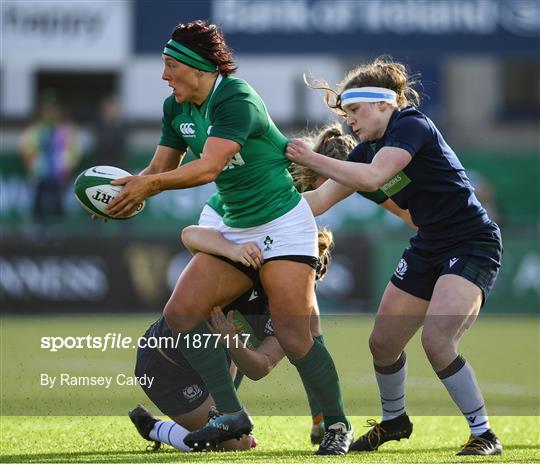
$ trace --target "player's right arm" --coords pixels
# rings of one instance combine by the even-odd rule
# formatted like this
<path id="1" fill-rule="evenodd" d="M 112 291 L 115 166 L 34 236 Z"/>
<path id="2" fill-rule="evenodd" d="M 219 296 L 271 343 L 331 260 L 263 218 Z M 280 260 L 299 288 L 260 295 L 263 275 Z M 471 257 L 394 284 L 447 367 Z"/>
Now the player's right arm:
<path id="1" fill-rule="evenodd" d="M 353 193 L 356 190 L 342 185 L 333 180 L 329 179 L 318 188 L 314 190 L 303 193 L 303 195 L 310 207 L 314 216 L 318 216 L 325 212 L 333 206 Z M 417 226 L 413 222 L 409 211 L 401 208 L 390 198 L 386 198 L 386 200 L 376 202 L 388 211 L 400 218 L 411 227 L 416 230 Z M 372 201 L 376 201 L 373 198 L 369 197 Z"/>
<path id="2" fill-rule="evenodd" d="M 180 164 L 185 154 L 185 151 L 170 147 L 161 145 L 158 145 L 156 149 L 153 157 L 148 166 L 141 171 L 138 175 L 145 175 L 158 174 L 176 169 Z"/>
<path id="3" fill-rule="evenodd" d="M 310 207 L 314 216 L 318 216 L 325 212 L 333 206 L 350 195 L 355 192 L 355 189 L 342 185 L 333 180 L 329 179 L 318 188 L 314 190 L 303 193 L 303 195 Z"/>
<path id="4" fill-rule="evenodd" d="M 221 337 L 220 340 L 225 346 L 232 360 L 240 370 L 249 378 L 253 380 L 259 380 L 269 373 L 285 355 L 285 353 L 275 336 L 266 336 L 257 349 L 253 350 L 249 349 L 244 343 L 240 343 L 238 346 L 233 342 L 233 338 L 236 334 L 236 329 L 232 321 L 233 311 L 229 311 L 226 318 L 219 306 L 214 308 L 210 315 L 208 325 L 213 334 L 218 334 L 222 336 L 228 336 L 228 338 Z"/>
<path id="5" fill-rule="evenodd" d="M 258 270 L 262 265 L 263 260 L 261 252 L 256 243 L 252 242 L 241 244 L 237 244 L 226 239 L 220 232 L 213 228 L 192 225 L 183 229 L 181 236 L 182 242 L 192 254 L 199 252 L 226 257 L 233 261 Z"/>

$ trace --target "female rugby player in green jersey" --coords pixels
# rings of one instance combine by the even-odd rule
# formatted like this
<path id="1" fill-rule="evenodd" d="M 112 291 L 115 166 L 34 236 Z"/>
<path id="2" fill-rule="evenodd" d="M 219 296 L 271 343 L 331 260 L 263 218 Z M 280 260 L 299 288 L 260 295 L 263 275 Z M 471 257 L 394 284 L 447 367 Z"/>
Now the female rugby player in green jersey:
<path id="1" fill-rule="evenodd" d="M 265 259 L 260 275 L 268 300 L 276 335 L 287 356 L 297 369 L 304 384 L 312 389 L 321 406 L 327 430 L 317 455 L 341 455 L 346 453 L 352 440 L 352 428 L 344 412 L 337 373 L 331 357 L 323 344 L 313 338 L 309 325 L 317 258 L 317 228 L 309 207 L 294 187 L 287 169 L 289 163 L 284 154 L 287 141 L 272 122 L 261 99 L 245 81 L 230 76 L 236 68 L 220 30 L 214 25 L 200 20 L 176 26 L 163 51 L 163 77 L 174 92 L 165 100 L 161 139 L 150 165 L 139 175 L 116 180 L 113 184 L 126 186 L 110 206 L 109 214 L 123 217 L 144 199 L 165 190 L 187 188 L 215 181 L 225 212 L 219 230 L 227 239 L 239 243 L 256 241 Z M 207 254 L 197 254 L 183 272 L 164 310 L 165 319 L 173 331 L 194 337 L 208 331 L 204 322 L 214 306 L 225 306 L 252 286 L 250 280 L 228 263 Z M 224 353 L 212 347 L 196 347 L 183 337 L 186 342 L 180 349 L 187 360 L 198 371 L 212 395 L 221 414 L 212 420 L 201 430 L 188 435 L 185 442 L 192 447 L 199 448 L 249 433 L 253 426 L 237 395 L 230 377 Z M 179 164 L 188 146 L 198 159 L 184 165 Z"/>
<path id="2" fill-rule="evenodd" d="M 383 295 L 369 343 L 373 358 L 383 411 L 382 423 L 371 421 L 372 429 L 353 444 L 351 450 L 373 451 L 386 441 L 408 438 L 412 431 L 412 425 L 405 411 L 405 384 L 407 367 L 404 347 L 422 325 L 422 345 L 432 366 L 470 426 L 471 435 L 459 455 L 493 455 L 502 453 L 502 446 L 490 427 L 487 411 L 473 369 L 457 351 L 459 341 L 464 332 L 473 324 L 498 274 L 502 252 L 499 227 L 492 222 L 479 202 L 460 162 L 432 121 L 411 104 L 418 103 L 418 95 L 412 88 L 405 66 L 387 59 L 379 59 L 350 71 L 336 93 L 325 84 L 327 104 L 346 116 L 347 123 L 362 141 L 343 162 L 316 154 L 303 141 L 293 141 L 286 150 L 291 161 L 307 166 L 330 180 L 314 191 L 304 194 L 316 216 L 357 190 L 368 191 L 382 190 L 403 209 L 408 209 L 418 230 L 405 251 Z"/>

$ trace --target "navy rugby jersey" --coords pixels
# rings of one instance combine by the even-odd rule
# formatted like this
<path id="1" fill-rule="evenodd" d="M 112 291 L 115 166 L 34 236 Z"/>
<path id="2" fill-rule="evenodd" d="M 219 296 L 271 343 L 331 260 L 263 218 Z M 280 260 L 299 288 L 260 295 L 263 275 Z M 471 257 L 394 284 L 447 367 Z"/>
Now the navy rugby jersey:
<path id="1" fill-rule="evenodd" d="M 464 168 L 454 152 L 447 144 L 439 131 L 431 120 L 413 106 L 393 112 L 383 137 L 375 141 L 361 143 L 349 154 L 348 161 L 370 163 L 379 149 L 385 146 L 398 147 L 407 151 L 413 159 L 404 169 L 379 188 L 400 207 L 409 210 L 413 221 L 418 227 L 418 235 L 411 240 L 411 244 L 423 249 L 427 249 L 444 244 L 450 246 L 486 230 L 485 226 L 492 224 L 486 212 L 475 196 L 474 189 L 466 176 Z"/>
<path id="2" fill-rule="evenodd" d="M 274 331 L 268 310 L 266 295 L 260 289 L 252 288 L 223 309 L 225 316 L 231 310 L 235 311 L 233 315 L 233 322 L 235 325 L 238 333 L 249 333 L 250 337 L 248 338 L 247 347 L 254 350 L 262 341 L 265 337 L 274 335 Z M 145 336 L 176 338 L 167 324 L 163 316 L 159 320 L 152 324 Z M 162 352 L 180 366 L 190 369 L 192 368 L 182 354 L 180 348 L 163 347 L 163 343 L 160 347 Z M 208 342 L 213 348 L 216 342 L 216 337 L 211 337 Z M 229 340 L 230 346 L 237 343 L 233 340 Z M 206 336 L 200 340 L 204 343 Z M 209 327 L 207 333 L 211 333 Z"/>

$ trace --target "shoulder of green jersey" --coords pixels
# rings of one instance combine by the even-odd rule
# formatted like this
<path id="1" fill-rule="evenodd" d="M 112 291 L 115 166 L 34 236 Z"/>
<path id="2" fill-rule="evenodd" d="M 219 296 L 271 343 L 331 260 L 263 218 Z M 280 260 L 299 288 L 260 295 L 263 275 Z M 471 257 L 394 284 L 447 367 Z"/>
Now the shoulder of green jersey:
<path id="1" fill-rule="evenodd" d="M 225 97 L 234 96 L 240 93 L 244 93 L 251 94 L 255 93 L 252 87 L 245 81 L 239 78 L 228 78 L 223 80 L 218 92 L 215 97 Z"/>
<path id="2" fill-rule="evenodd" d="M 177 115 L 184 112 L 184 108 L 185 104 L 179 103 L 177 103 L 175 97 L 171 93 L 171 95 L 167 97 L 164 101 L 163 108 L 165 114 L 173 115 Z"/>

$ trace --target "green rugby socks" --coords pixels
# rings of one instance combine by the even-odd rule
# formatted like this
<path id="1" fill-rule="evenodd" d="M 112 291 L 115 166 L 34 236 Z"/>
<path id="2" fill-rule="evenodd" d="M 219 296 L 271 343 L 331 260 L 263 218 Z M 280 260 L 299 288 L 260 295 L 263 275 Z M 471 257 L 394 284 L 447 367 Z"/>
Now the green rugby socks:
<path id="1" fill-rule="evenodd" d="M 236 389 L 237 390 L 238 390 L 243 380 L 244 376 L 244 374 L 240 371 L 238 370 L 234 380 L 234 385 Z"/>
<path id="2" fill-rule="evenodd" d="M 314 339 L 314 344 L 306 355 L 300 359 L 290 361 L 296 367 L 305 386 L 313 393 L 320 404 L 326 428 L 336 423 L 341 422 L 345 424 L 349 430 L 351 426 L 346 416 L 345 416 L 338 375 L 331 357 L 324 345 L 316 339 Z"/>
<path id="3" fill-rule="evenodd" d="M 322 413 L 322 409 L 312 388 L 308 385 L 306 383 L 302 377 L 301 378 L 302 382 L 304 386 L 308 400 L 309 405 L 312 418 L 314 418 Z M 320 342 L 324 347 L 324 339 L 323 335 L 320 335 L 312 337 L 316 340 Z"/>
<path id="4" fill-rule="evenodd" d="M 204 343 L 205 338 L 201 337 L 202 344 L 194 344 L 196 334 L 204 335 L 208 333 L 208 328 L 206 323 L 202 323 L 191 330 L 185 333 L 178 339 L 181 341 L 180 350 L 185 357 L 204 382 L 215 402 L 217 410 L 223 413 L 232 413 L 237 412 L 242 409 L 242 405 L 239 399 L 229 370 L 229 366 L 224 348 L 220 345 L 215 349 L 213 344 L 208 344 L 207 348 Z"/>

